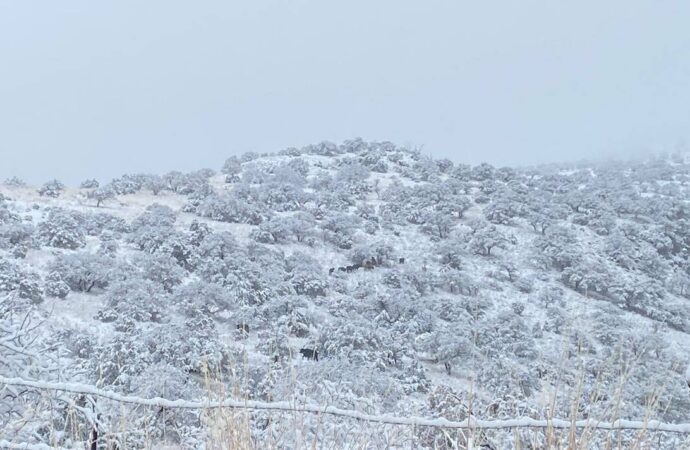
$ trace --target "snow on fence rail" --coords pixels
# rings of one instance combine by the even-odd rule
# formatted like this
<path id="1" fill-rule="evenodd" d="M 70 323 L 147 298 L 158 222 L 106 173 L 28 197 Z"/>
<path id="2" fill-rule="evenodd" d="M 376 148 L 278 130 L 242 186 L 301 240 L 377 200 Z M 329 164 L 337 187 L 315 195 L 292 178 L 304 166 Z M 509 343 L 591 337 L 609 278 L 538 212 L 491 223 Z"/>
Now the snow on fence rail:
<path id="1" fill-rule="evenodd" d="M 690 434 L 690 423 L 664 423 L 657 420 L 634 421 L 620 419 L 613 422 L 603 422 L 591 419 L 573 421 L 562 419 L 535 419 L 527 417 L 502 420 L 482 420 L 471 417 L 462 421 L 450 421 L 444 418 L 402 417 L 387 415 L 370 415 L 358 411 L 342 409 L 330 406 L 302 405 L 285 401 L 277 402 L 263 402 L 259 401 L 226 399 L 221 401 L 206 401 L 172 400 L 161 398 L 144 398 L 123 395 L 110 391 L 100 389 L 90 385 L 74 383 L 58 383 L 26 380 L 19 378 L 7 378 L 0 376 L 0 384 L 28 387 L 44 390 L 52 390 L 91 395 L 123 403 L 177 409 L 212 409 L 225 408 L 293 412 L 302 412 L 314 414 L 324 414 L 383 424 L 460 429 L 474 429 L 479 430 L 525 428 L 569 429 L 640 430 Z"/>

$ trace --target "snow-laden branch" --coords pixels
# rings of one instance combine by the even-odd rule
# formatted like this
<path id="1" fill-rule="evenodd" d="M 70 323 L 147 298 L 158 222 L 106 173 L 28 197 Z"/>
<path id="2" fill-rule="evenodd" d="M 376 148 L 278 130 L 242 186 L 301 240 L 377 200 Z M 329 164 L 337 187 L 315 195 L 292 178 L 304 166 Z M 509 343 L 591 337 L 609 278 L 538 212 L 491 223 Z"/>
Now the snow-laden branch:
<path id="1" fill-rule="evenodd" d="M 330 406 L 302 405 L 285 401 L 275 402 L 263 402 L 259 401 L 226 399 L 221 401 L 206 401 L 172 400 L 161 398 L 144 398 L 123 395 L 89 385 L 76 383 L 58 383 L 26 380 L 19 378 L 6 378 L 0 376 L 0 384 L 28 387 L 45 390 L 52 390 L 91 395 L 119 402 L 146 406 L 179 409 L 211 409 L 224 408 L 297 412 L 324 414 L 383 424 L 462 429 L 501 429 L 524 428 L 587 429 L 660 431 L 676 433 L 690 434 L 690 423 L 664 423 L 657 420 L 640 421 L 618 420 L 611 422 L 603 422 L 592 419 L 574 421 L 562 419 L 535 419 L 527 417 L 502 420 L 482 420 L 471 417 L 462 421 L 452 421 L 442 418 L 402 417 L 387 415 L 370 415 L 358 411 L 342 409 Z"/>

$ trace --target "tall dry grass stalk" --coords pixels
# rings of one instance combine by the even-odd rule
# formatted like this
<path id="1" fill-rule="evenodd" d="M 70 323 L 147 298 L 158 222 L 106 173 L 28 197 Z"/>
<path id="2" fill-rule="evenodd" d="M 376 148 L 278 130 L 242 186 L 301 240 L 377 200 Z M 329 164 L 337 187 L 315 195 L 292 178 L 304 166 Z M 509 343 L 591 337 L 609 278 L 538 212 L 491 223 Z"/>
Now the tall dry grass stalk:
<path id="1" fill-rule="evenodd" d="M 204 432 L 204 445 L 207 450 L 246 449 L 320 449 L 419 448 L 422 436 L 420 427 L 367 423 L 345 417 L 336 417 L 299 411 L 283 412 L 254 411 L 240 408 L 209 408 L 200 411 L 200 424 Z M 562 449 L 579 450 L 594 448 L 605 450 L 623 449 L 646 450 L 662 446 L 661 434 L 644 429 L 635 431 L 620 431 L 602 430 L 595 427 L 576 428 L 575 421 L 582 418 L 583 394 L 586 382 L 586 367 L 580 363 L 575 377 L 566 383 L 565 361 L 567 357 L 564 351 L 562 363 L 549 381 L 554 388 L 548 400 L 547 419 L 554 419 L 560 411 L 567 411 L 573 425 L 567 428 L 480 430 L 469 427 L 465 429 L 440 429 L 442 446 L 434 445 L 440 449 L 479 449 L 493 443 L 495 449 L 506 448 L 540 450 Z M 25 417 L 15 422 L 14 428 L 0 437 L 7 439 L 47 414 L 65 417 L 63 421 L 52 421 L 54 428 L 49 431 L 51 445 L 67 442 L 82 445 L 87 441 L 91 423 L 84 417 L 92 405 L 86 400 L 43 391 L 39 397 L 25 397 Z M 159 414 L 166 414 L 154 408 L 103 402 L 108 407 L 117 408 L 117 414 L 111 414 L 113 421 L 100 436 L 102 442 L 118 439 L 118 450 L 135 449 L 188 449 L 165 438 L 177 432 L 165 421 L 155 422 L 157 426 L 170 429 L 156 429 L 156 436 L 147 433 Z M 206 369 L 202 371 L 202 381 L 206 398 L 211 401 L 229 398 L 247 399 L 248 385 L 247 360 L 231 368 L 213 373 Z M 632 372 L 639 360 L 634 356 L 622 362 L 614 394 L 605 392 L 606 383 L 602 374 L 598 374 L 588 398 L 593 405 L 608 397 L 607 407 L 596 412 L 602 421 L 611 422 L 620 418 L 626 388 Z M 645 398 L 644 422 L 648 422 L 658 413 L 665 386 L 661 384 Z M 469 409 L 475 407 L 475 388 L 472 384 L 467 401 Z M 515 401 L 512 408 L 514 418 L 525 414 Z M 294 381 L 298 375 L 294 367 L 289 375 Z M 114 450 L 114 447 L 99 446 L 99 450 Z M 563 387 L 568 384 L 573 386 L 570 390 Z"/>

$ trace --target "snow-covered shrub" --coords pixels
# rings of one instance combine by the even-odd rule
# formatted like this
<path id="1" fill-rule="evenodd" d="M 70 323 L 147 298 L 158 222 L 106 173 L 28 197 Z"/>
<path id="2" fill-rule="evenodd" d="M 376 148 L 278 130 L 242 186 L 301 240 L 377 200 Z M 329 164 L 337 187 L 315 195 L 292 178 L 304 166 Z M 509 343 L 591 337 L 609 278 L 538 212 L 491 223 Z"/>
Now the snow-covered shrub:
<path id="1" fill-rule="evenodd" d="M 514 282 L 515 286 L 520 292 L 528 294 L 532 292 L 534 288 L 534 279 L 531 277 L 520 277 Z"/>
<path id="2" fill-rule="evenodd" d="M 64 281 L 59 273 L 54 271 L 49 273 L 45 278 L 44 291 L 47 296 L 60 298 L 62 299 L 67 297 L 71 290 L 68 284 Z"/>
<path id="3" fill-rule="evenodd" d="M 115 265 L 111 258 L 105 256 L 83 252 L 78 253 L 61 255 L 48 265 L 49 270 L 53 275 L 66 283 L 72 291 L 89 292 L 93 289 L 102 289 L 108 286 L 109 281 L 112 279 L 112 272 L 115 267 Z"/>
<path id="4" fill-rule="evenodd" d="M 19 298 L 31 300 L 36 303 L 43 301 L 43 290 L 41 287 L 41 280 L 38 274 L 12 262 L 0 259 L 0 292 L 5 292 L 16 293 Z"/>
<path id="5" fill-rule="evenodd" d="M 95 179 L 87 179 L 80 183 L 80 188 L 85 189 L 94 189 L 99 187 L 100 186 L 99 182 Z"/>
<path id="6" fill-rule="evenodd" d="M 339 321 L 336 323 L 328 324 L 322 328 L 319 343 L 319 348 L 322 349 L 324 354 L 328 356 L 341 356 L 345 357 L 351 361 L 362 362 L 372 362 L 378 360 L 386 361 L 387 357 L 387 351 L 383 341 L 383 337 L 378 331 L 357 323 Z"/>
<path id="7" fill-rule="evenodd" d="M 88 192 L 87 197 L 88 198 L 96 202 L 96 206 L 99 207 L 108 200 L 115 198 L 116 193 L 110 184 L 102 187 L 98 187 Z"/>
<path id="8" fill-rule="evenodd" d="M 194 246 L 189 235 L 186 233 L 174 230 L 169 234 L 156 250 L 156 254 L 164 255 L 174 261 L 177 265 L 186 270 L 192 271 L 194 266 Z"/>
<path id="9" fill-rule="evenodd" d="M 111 232 L 118 235 L 122 233 L 126 233 L 130 231 L 130 227 L 124 219 L 107 213 L 98 213 L 94 214 L 88 213 L 79 213 L 79 220 L 82 224 L 87 235 L 92 236 L 99 236 L 104 232 Z"/>
<path id="10" fill-rule="evenodd" d="M 159 322 L 164 315 L 167 296 L 162 286 L 149 280 L 134 277 L 112 283 L 105 295 L 106 306 L 99 312 L 98 319 L 108 322 L 116 320 L 124 320 L 128 319 L 138 322 Z"/>
<path id="11" fill-rule="evenodd" d="M 296 253 L 286 260 L 286 265 L 288 270 L 287 279 L 291 284 L 295 292 L 300 295 L 305 295 L 311 297 L 326 296 L 328 288 L 328 282 L 325 276 L 325 270 L 314 260 L 306 255 L 300 253 Z"/>
<path id="12" fill-rule="evenodd" d="M 169 207 L 158 204 L 154 204 L 147 207 L 145 212 L 136 218 L 131 225 L 131 233 L 127 236 L 127 240 L 136 246 L 141 250 L 150 253 L 155 252 L 165 241 L 169 234 L 173 232 L 173 227 L 176 220 L 176 215 Z"/>
<path id="13" fill-rule="evenodd" d="M 129 412 L 128 420 L 138 423 L 147 431 L 144 439 L 143 433 L 128 439 L 127 443 L 138 448 L 144 448 L 147 442 L 158 441 L 187 448 L 199 443 L 201 434 L 198 429 L 202 415 L 200 411 L 189 409 L 170 408 L 161 410 L 158 414 L 153 415 L 134 411 Z M 198 386 L 193 377 L 184 371 L 165 362 L 151 363 L 139 373 L 133 376 L 129 384 L 131 393 L 136 396 L 146 398 L 200 398 L 204 393 L 202 388 Z M 115 416 L 111 420 L 116 423 L 126 419 Z"/>
<path id="14" fill-rule="evenodd" d="M 257 205 L 246 202 L 237 198 L 233 195 L 226 194 L 221 196 L 213 194 L 209 196 L 202 201 L 195 210 L 196 214 L 202 217 L 207 217 L 217 221 L 235 223 L 246 223 L 254 225 L 258 225 L 269 215 L 264 209 Z"/>
<path id="15" fill-rule="evenodd" d="M 104 231 L 100 236 L 100 240 L 99 245 L 97 252 L 100 255 L 111 257 L 115 257 L 120 247 L 119 241 L 117 238 L 117 234 L 108 231 Z"/>
<path id="16" fill-rule="evenodd" d="M 487 163 L 482 163 L 478 165 L 473 167 L 472 168 L 469 174 L 470 178 L 476 181 L 482 181 L 487 180 L 495 178 L 494 177 L 495 168 L 491 165 Z"/>
<path id="17" fill-rule="evenodd" d="M 458 270 L 462 268 L 462 263 L 463 257 L 467 257 L 465 250 L 465 244 L 456 236 L 452 236 L 451 238 L 440 242 L 436 245 L 436 252 L 439 256 L 439 262 L 449 268 Z"/>
<path id="18" fill-rule="evenodd" d="M 163 180 L 167 184 L 166 188 L 180 195 L 194 195 L 198 197 L 204 197 L 212 192 L 208 180 L 209 177 L 213 175 L 213 171 L 207 169 L 185 174 L 178 172 L 171 172 L 163 176 Z"/>
<path id="19" fill-rule="evenodd" d="M 293 355 L 293 350 L 290 345 L 289 340 L 289 331 L 286 327 L 283 326 L 279 327 L 274 327 L 270 330 L 263 330 L 258 333 L 259 342 L 256 349 L 269 358 L 271 362 L 279 362 L 289 360 Z"/>
<path id="20" fill-rule="evenodd" d="M 9 187 L 13 187 L 17 188 L 26 187 L 27 185 L 25 181 L 15 176 L 8 178 L 2 183 L 5 185 Z"/>
<path id="21" fill-rule="evenodd" d="M 329 141 L 323 141 L 319 143 L 306 146 L 303 150 L 304 152 L 316 155 L 327 156 L 336 156 L 339 152 L 338 146 L 334 143 Z"/>
<path id="22" fill-rule="evenodd" d="M 14 221 L 9 221 L 5 223 L 0 222 L 0 249 L 8 249 L 12 255 L 18 258 L 24 258 L 30 248 L 33 244 L 34 226 L 29 223 L 25 223 Z"/>
<path id="23" fill-rule="evenodd" d="M 518 315 L 510 308 L 501 312 L 494 318 L 489 321 L 485 321 L 479 325 L 478 331 L 476 337 L 476 344 L 482 351 L 495 356 L 502 354 L 512 355 L 523 358 L 528 358 L 536 356 L 536 350 L 534 346 L 531 330 L 527 325 L 524 319 Z"/>
<path id="24" fill-rule="evenodd" d="M 426 211 L 419 220 L 422 224 L 420 229 L 425 233 L 430 235 L 432 240 L 436 241 L 447 238 L 451 232 L 456 222 L 455 222 L 454 218 L 444 211 Z"/>
<path id="25" fill-rule="evenodd" d="M 353 214 L 339 213 L 332 213 L 323 218 L 321 225 L 324 230 L 324 239 L 343 249 L 350 249 L 353 243 L 353 236 L 361 224 L 361 219 Z"/>
<path id="26" fill-rule="evenodd" d="M 291 159 L 286 165 L 306 180 L 310 170 L 310 166 L 308 162 L 304 159 L 300 157 L 296 157 Z"/>
<path id="27" fill-rule="evenodd" d="M 60 196 L 62 192 L 65 188 L 65 185 L 58 180 L 54 179 L 47 182 L 40 188 L 38 190 L 39 195 L 49 197 L 56 198 Z"/>
<path id="28" fill-rule="evenodd" d="M 369 177 L 369 170 L 364 166 L 353 160 L 342 160 L 340 168 L 334 177 L 335 183 L 350 194 L 362 198 L 371 191 L 371 187 L 367 181 Z"/>
<path id="29" fill-rule="evenodd" d="M 144 188 L 150 190 L 153 195 L 158 195 L 162 191 L 168 187 L 168 183 L 161 176 L 157 175 L 149 175 L 143 185 Z"/>
<path id="30" fill-rule="evenodd" d="M 485 225 L 475 230 L 472 234 L 468 236 L 468 250 L 476 255 L 491 256 L 494 249 L 506 249 L 511 242 L 508 236 L 507 236 L 493 225 Z"/>
<path id="31" fill-rule="evenodd" d="M 171 292 L 175 286 L 181 284 L 185 275 L 185 271 L 178 265 L 176 260 L 171 256 L 159 252 L 154 254 L 141 254 L 136 256 L 132 261 L 134 265 L 140 269 L 143 278 L 159 284 L 167 292 Z"/>
<path id="32" fill-rule="evenodd" d="M 507 225 L 512 225 L 517 217 L 523 216 L 525 212 L 520 201 L 509 198 L 502 197 L 498 199 L 495 199 L 486 206 L 483 211 L 485 218 L 490 222 L 494 224 Z"/>
<path id="33" fill-rule="evenodd" d="M 214 259 L 218 259 L 222 260 L 239 250 L 240 247 L 232 233 L 226 231 L 215 233 L 204 227 L 200 224 L 198 228 L 199 233 L 196 239 L 197 240 L 194 257 L 197 264 Z"/>
<path id="34" fill-rule="evenodd" d="M 306 337 L 310 334 L 310 329 L 314 324 L 313 315 L 308 306 L 310 304 L 301 296 L 290 295 L 276 298 L 263 305 L 261 309 L 263 318 L 268 323 L 272 323 L 276 327 L 286 330 L 292 335 L 298 337 Z"/>
<path id="35" fill-rule="evenodd" d="M 358 243 L 350 250 L 349 254 L 350 260 L 357 264 L 361 264 L 363 265 L 367 262 L 377 265 L 383 265 L 390 261 L 394 256 L 393 246 L 387 241 L 383 239 L 379 239 L 366 242 Z"/>
<path id="36" fill-rule="evenodd" d="M 431 157 L 423 156 L 413 163 L 412 170 L 416 179 L 423 181 L 434 181 L 438 180 L 439 168 L 435 161 Z"/>
<path id="37" fill-rule="evenodd" d="M 200 255 L 208 255 L 204 257 L 196 257 L 196 273 L 202 280 L 224 285 L 240 304 L 260 304 L 285 289 L 284 272 L 284 264 L 280 257 L 257 246 L 248 248 L 246 252 L 233 248 L 234 240 L 229 233 L 219 233 L 208 236 L 207 241 L 200 246 Z"/>
<path id="38" fill-rule="evenodd" d="M 47 216 L 38 226 L 38 232 L 40 240 L 46 245 L 57 248 L 72 249 L 76 249 L 85 246 L 85 233 L 82 225 L 70 211 L 59 208 L 51 208 Z"/>
<path id="39" fill-rule="evenodd" d="M 93 347 L 93 356 L 89 360 L 89 365 L 92 376 L 105 386 L 118 386 L 126 392 L 131 392 L 132 388 L 131 384 L 136 376 L 144 372 L 151 363 L 151 359 L 148 354 L 141 330 L 134 328 L 126 332 L 115 334 L 112 339 Z"/>
<path id="40" fill-rule="evenodd" d="M 226 183 L 228 179 L 235 179 L 239 180 L 239 177 L 237 177 L 242 171 L 242 164 L 240 160 L 237 156 L 230 156 L 225 162 L 220 172 L 226 175 Z"/>
<path id="41" fill-rule="evenodd" d="M 282 182 L 280 183 L 273 182 L 263 184 L 252 193 L 254 203 L 276 212 L 296 211 L 300 211 L 308 201 L 312 199 L 311 195 L 303 191 L 299 184 Z M 290 170 L 297 176 L 296 172 Z"/>
<path id="42" fill-rule="evenodd" d="M 116 195 L 130 195 L 139 192 L 148 178 L 148 175 L 138 174 L 126 174 L 121 177 L 112 180 L 110 184 Z"/>
<path id="43" fill-rule="evenodd" d="M 163 363 L 179 369 L 187 373 L 202 373 L 206 371 L 212 374 L 220 373 L 226 353 L 224 346 L 220 343 L 215 325 L 212 319 L 204 317 L 193 317 L 185 320 L 183 324 L 177 325 L 168 324 L 156 326 L 144 334 L 143 338 L 153 364 Z"/>
<path id="44" fill-rule="evenodd" d="M 218 317 L 226 312 L 232 312 L 237 306 L 236 301 L 228 290 L 217 284 L 200 281 L 194 281 L 187 284 L 177 286 L 170 297 L 170 302 L 183 314 L 188 317 L 200 316 L 202 317 L 207 314 Z"/>

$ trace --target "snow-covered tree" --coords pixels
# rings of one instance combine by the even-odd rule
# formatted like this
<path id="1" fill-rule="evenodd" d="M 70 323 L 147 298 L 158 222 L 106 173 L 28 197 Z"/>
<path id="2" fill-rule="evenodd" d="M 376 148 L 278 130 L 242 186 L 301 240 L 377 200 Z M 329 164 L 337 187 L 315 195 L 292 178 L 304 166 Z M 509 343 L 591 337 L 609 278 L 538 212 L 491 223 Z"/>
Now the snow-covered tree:
<path id="1" fill-rule="evenodd" d="M 112 284 L 107 291 L 105 297 L 106 305 L 99 313 L 98 317 L 102 320 L 108 322 L 117 320 L 121 322 L 128 320 L 139 322 L 160 322 L 165 314 L 167 296 L 162 286 L 152 281 L 133 277 Z"/>
<path id="2" fill-rule="evenodd" d="M 151 191 L 152 195 L 157 195 L 168 187 L 167 181 L 162 177 L 158 175 L 150 175 L 144 183 L 143 187 Z"/>
<path id="3" fill-rule="evenodd" d="M 80 183 L 80 188 L 85 189 L 94 189 L 99 187 L 99 182 L 95 179 L 87 179 Z"/>
<path id="4" fill-rule="evenodd" d="M 112 278 L 112 271 L 114 268 L 114 262 L 109 258 L 104 256 L 83 252 L 78 253 L 61 255 L 49 264 L 49 269 L 52 276 L 66 283 L 72 291 L 89 292 L 94 288 L 101 289 L 107 287 Z"/>
<path id="5" fill-rule="evenodd" d="M 66 210 L 59 208 L 52 208 L 45 219 L 38 224 L 38 231 L 39 237 L 44 244 L 53 247 L 69 249 L 76 249 L 85 245 L 85 240 L 84 231 L 81 224 L 75 217 L 75 215 Z"/>
<path id="6" fill-rule="evenodd" d="M 115 198 L 115 191 L 111 186 L 107 185 L 102 187 L 98 187 L 88 192 L 87 197 L 95 201 L 98 208 L 99 206 L 108 200 Z"/>
<path id="7" fill-rule="evenodd" d="M 45 279 L 44 290 L 45 294 L 50 297 L 66 298 L 71 291 L 69 286 L 62 278 L 61 274 L 55 271 L 48 273 Z"/>
<path id="8" fill-rule="evenodd" d="M 57 179 L 53 179 L 45 183 L 38 191 L 39 195 L 43 196 L 56 198 L 60 196 L 62 192 L 65 188 L 65 185 Z"/>
<path id="9" fill-rule="evenodd" d="M 22 266 L 11 262 L 7 260 L 0 260 L 0 294 L 5 293 L 15 293 L 19 298 L 30 300 L 35 303 L 40 303 L 43 299 L 43 291 L 40 277 L 37 273 Z"/>
<path id="10" fill-rule="evenodd" d="M 484 256 L 491 256 L 494 249 L 506 249 L 511 242 L 511 239 L 493 225 L 486 225 L 477 229 L 469 236 L 468 245 L 468 250 L 473 253 Z"/>

